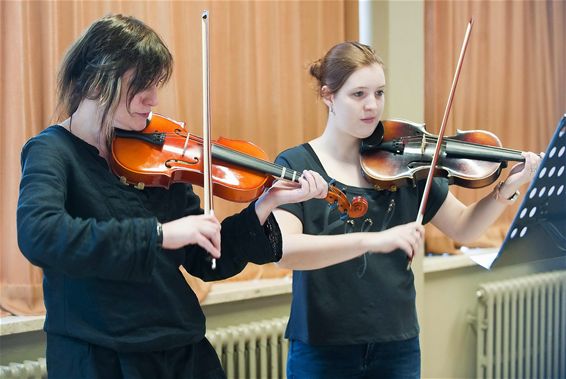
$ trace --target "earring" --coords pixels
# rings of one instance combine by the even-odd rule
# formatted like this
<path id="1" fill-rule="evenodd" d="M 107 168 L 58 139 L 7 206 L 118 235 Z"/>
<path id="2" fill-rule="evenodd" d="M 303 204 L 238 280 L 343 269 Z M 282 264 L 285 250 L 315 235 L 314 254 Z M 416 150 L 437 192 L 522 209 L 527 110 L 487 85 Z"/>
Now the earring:
<path id="1" fill-rule="evenodd" d="M 333 103 L 331 103 L 330 107 L 330 111 L 334 116 L 335 114 L 335 112 L 333 108 Z"/>

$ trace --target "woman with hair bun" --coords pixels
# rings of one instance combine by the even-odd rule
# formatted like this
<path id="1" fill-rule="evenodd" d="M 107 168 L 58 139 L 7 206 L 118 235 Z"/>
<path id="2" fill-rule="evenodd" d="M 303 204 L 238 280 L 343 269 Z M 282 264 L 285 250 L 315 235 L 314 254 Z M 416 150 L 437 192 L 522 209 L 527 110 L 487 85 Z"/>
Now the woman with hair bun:
<path id="1" fill-rule="evenodd" d="M 420 250 L 424 240 L 424 227 L 416 222 L 424 181 L 413 187 L 399 188 L 396 192 L 378 191 L 365 179 L 360 167 L 360 141 L 372 134 L 382 116 L 386 87 L 383 63 L 369 46 L 356 42 L 344 42 L 334 46 L 322 58 L 311 65 L 310 72 L 317 82 L 318 92 L 329 111 L 324 134 L 308 142 L 282 152 L 275 161 L 294 170 L 310 169 L 321 173 L 326 181 L 334 180 L 348 197 L 363 196 L 368 200 L 369 210 L 363 218 L 345 220 L 318 199 L 280 206 L 274 213 L 283 233 L 283 257 L 279 265 L 293 269 L 293 296 L 286 336 L 290 341 L 287 369 L 287 378 L 420 378 L 419 326 L 416 313 L 414 280 L 412 271 L 406 269 L 407 259 Z M 532 153 L 525 153 L 526 162 L 514 166 L 506 180 L 498 185 L 490 195 L 467 207 L 450 193 L 446 179 L 434 179 L 423 221 L 430 222 L 451 238 L 463 242 L 473 241 L 485 231 L 517 197 L 519 187 L 532 179 L 541 158 Z"/>

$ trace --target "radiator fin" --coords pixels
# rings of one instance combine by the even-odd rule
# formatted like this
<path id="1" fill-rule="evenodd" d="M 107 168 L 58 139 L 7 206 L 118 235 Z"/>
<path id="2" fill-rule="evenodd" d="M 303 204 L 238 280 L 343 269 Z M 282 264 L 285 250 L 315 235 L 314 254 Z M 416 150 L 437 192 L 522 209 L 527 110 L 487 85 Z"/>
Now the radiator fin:
<path id="1" fill-rule="evenodd" d="M 286 379 L 286 363 L 288 348 L 288 342 L 284 337 L 284 332 L 288 319 L 285 317 L 222 328 L 208 332 L 207 336 L 217 353 L 229 379 L 261 378 L 266 379 Z"/>
<path id="2" fill-rule="evenodd" d="M 482 284 L 477 292 L 478 302 L 476 324 L 478 332 L 476 378 L 566 378 L 566 270 L 526 276 L 508 280 Z"/>
<path id="3" fill-rule="evenodd" d="M 0 379 L 47 379 L 47 373 L 46 362 L 45 358 L 40 358 L 34 361 L 27 360 L 22 363 L 15 363 L 13 362 L 6 366 L 0 366 Z"/>

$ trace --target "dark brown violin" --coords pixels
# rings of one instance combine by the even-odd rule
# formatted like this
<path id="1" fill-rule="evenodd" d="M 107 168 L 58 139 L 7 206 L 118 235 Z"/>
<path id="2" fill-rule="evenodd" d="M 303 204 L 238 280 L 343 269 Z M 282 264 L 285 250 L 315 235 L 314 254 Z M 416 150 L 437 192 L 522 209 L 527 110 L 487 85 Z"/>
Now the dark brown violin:
<path id="1" fill-rule="evenodd" d="M 380 190 L 395 190 L 400 186 L 414 185 L 415 181 L 426 178 L 429 171 L 438 138 L 425 130 L 425 125 L 399 120 L 386 120 L 380 122 L 371 136 L 363 140 L 360 147 L 361 157 L 361 166 L 367 180 Z M 456 136 L 444 137 L 434 175 L 448 178 L 449 183 L 469 188 L 481 188 L 493 183 L 498 177 L 508 161 L 525 161 L 520 151 L 503 148 L 497 136 L 487 131 L 476 130 L 472 131 L 458 131 Z"/>
<path id="2" fill-rule="evenodd" d="M 123 182 L 135 185 L 139 188 L 146 186 L 156 186 L 168 188 L 171 183 L 180 182 L 203 186 L 203 153 L 202 138 L 188 134 L 182 123 L 157 114 L 153 114 L 142 132 L 131 132 L 116 129 L 116 135 L 112 143 L 110 165 L 114 173 L 120 177 Z M 213 194 L 227 200 L 237 202 L 247 202 L 257 199 L 272 183 L 274 178 L 297 182 L 301 173 L 267 161 L 267 154 L 255 144 L 245 141 L 220 138 L 212 143 L 212 182 Z M 341 213 L 351 218 L 362 217 L 367 211 L 367 199 L 360 197 L 354 198 L 351 203 L 344 193 L 331 184 L 325 201 L 336 206 Z"/>

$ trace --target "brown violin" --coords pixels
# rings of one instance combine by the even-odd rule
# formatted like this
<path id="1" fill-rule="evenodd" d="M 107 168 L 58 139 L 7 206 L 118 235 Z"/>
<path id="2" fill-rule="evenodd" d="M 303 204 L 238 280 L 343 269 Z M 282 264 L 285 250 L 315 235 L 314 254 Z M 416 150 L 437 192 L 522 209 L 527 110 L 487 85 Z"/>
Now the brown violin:
<path id="1" fill-rule="evenodd" d="M 426 178 L 430 169 L 438 137 L 426 131 L 425 125 L 399 120 L 386 120 L 380 122 L 371 136 L 363 140 L 360 146 L 362 170 L 365 176 L 377 189 L 393 191 L 402 186 L 414 185 L 416 181 Z M 524 161 L 521 151 L 503 148 L 497 136 L 488 131 L 475 130 L 471 131 L 458 131 L 456 135 L 451 137 L 444 137 L 434 175 L 448 178 L 449 183 L 469 188 L 481 188 L 493 183 L 498 177 L 509 161 Z"/>
<path id="2" fill-rule="evenodd" d="M 123 182 L 142 188 L 146 186 L 157 186 L 167 188 L 173 183 L 180 182 L 203 186 L 203 153 L 202 138 L 187 132 L 183 123 L 157 114 L 152 114 L 145 129 L 140 132 L 133 132 L 116 129 L 111 149 L 110 166 L 113 172 L 120 177 Z M 213 194 L 227 200 L 235 202 L 249 202 L 258 198 L 272 183 L 274 178 L 298 182 L 301 173 L 267 161 L 267 154 L 254 144 L 246 141 L 228 139 L 222 137 L 212 143 L 212 182 Z M 330 183 L 326 201 L 337 207 L 341 215 L 353 218 L 362 217 L 367 211 L 367 200 L 362 197 L 354 198 L 351 203 L 344 193 Z"/>

